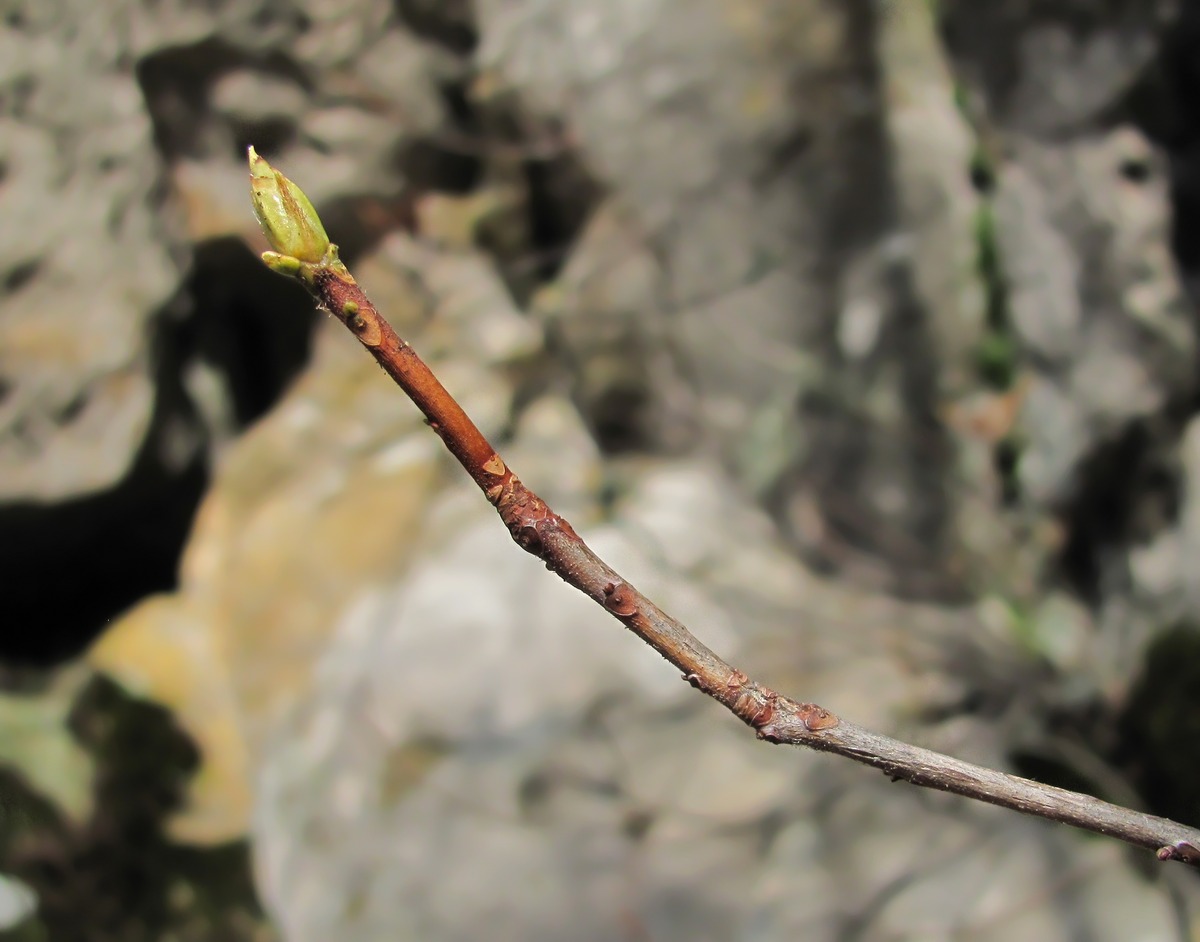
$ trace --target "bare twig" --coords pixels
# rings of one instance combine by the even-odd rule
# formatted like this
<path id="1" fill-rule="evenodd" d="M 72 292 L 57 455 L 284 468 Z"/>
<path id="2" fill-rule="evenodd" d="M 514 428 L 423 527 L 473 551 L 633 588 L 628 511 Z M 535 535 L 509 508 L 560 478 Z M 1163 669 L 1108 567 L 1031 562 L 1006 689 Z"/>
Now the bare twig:
<path id="1" fill-rule="evenodd" d="M 321 306 L 339 319 L 419 408 L 431 426 L 495 508 L 517 544 L 574 587 L 589 596 L 683 673 L 684 679 L 717 701 L 769 742 L 802 745 L 843 756 L 879 769 L 893 778 L 1075 826 L 1154 850 L 1160 860 L 1178 860 L 1200 867 L 1200 831 L 1160 817 L 1144 814 L 1088 796 L 974 765 L 866 730 L 815 704 L 795 701 L 748 677 L 705 646 L 685 626 L 664 612 L 595 554 L 566 522 L 523 484 L 419 356 L 380 315 L 337 256 L 310 204 L 300 190 L 250 150 L 255 209 L 270 242 L 278 251 L 263 254 L 269 267 L 303 282 Z"/>

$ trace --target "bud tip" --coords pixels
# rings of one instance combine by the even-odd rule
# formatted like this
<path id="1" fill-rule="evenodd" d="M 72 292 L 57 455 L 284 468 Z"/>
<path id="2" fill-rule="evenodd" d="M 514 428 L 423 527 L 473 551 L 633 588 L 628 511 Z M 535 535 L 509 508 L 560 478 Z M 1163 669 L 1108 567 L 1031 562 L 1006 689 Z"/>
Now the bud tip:
<path id="1" fill-rule="evenodd" d="M 274 168 L 250 146 L 247 151 L 250 170 L 252 202 L 256 216 L 272 248 L 282 255 L 293 257 L 303 262 L 315 264 L 323 260 L 330 247 L 330 243 L 319 218 L 310 201 L 299 187 Z"/>

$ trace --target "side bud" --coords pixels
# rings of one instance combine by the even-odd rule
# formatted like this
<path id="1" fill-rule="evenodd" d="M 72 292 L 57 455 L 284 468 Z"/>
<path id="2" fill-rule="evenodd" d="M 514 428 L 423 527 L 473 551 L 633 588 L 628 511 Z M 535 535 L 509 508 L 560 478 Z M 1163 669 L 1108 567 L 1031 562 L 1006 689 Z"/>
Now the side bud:
<path id="1" fill-rule="evenodd" d="M 314 264 L 323 261 L 330 246 L 329 239 L 313 206 L 301 189 L 273 167 L 250 146 L 248 153 L 251 177 L 251 190 L 254 212 L 269 243 L 276 252 L 283 256 Z"/>

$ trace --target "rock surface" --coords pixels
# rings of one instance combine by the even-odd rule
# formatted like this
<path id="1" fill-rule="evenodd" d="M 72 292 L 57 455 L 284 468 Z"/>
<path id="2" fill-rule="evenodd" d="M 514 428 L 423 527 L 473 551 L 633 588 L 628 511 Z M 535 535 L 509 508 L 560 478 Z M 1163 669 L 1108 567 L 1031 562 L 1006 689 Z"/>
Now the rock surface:
<path id="1" fill-rule="evenodd" d="M 61 500 L 111 487 L 127 473 L 150 423 L 155 398 L 147 339 L 152 319 L 176 289 L 181 270 L 171 251 L 179 247 L 160 217 L 155 196 L 162 184 L 162 164 L 152 146 L 153 128 L 135 78 L 120 60 L 128 53 L 99 21 L 101 13 L 85 3 L 69 18 L 59 18 L 49 5 L 30 5 L 24 14 L 0 27 L 3 109 L 0 158 L 7 183 L 0 192 L 0 214 L 22 224 L 5 226 L 0 237 L 0 425 L 0 500 Z M 53 69 L 50 64 L 63 58 L 74 63 L 72 70 Z"/>
<path id="2" fill-rule="evenodd" d="M 1190 694 L 1200 599 L 1190 561 L 1200 540 L 1200 436 L 1194 416 L 1196 271 L 1194 66 L 1200 14 L 1166 2 L 1106 5 L 843 0 L 581 0 L 165 2 L 18 4 L 0 27 L 5 219 L 0 355 L 0 594 L 17 629 L 0 627 L 0 658 L 25 659 L 42 639 L 98 637 L 81 665 L 0 675 L 0 872 L 0 917 L 20 939 L 58 936 L 83 912 L 103 939 L 382 939 L 1172 939 L 1200 917 L 1190 873 L 1168 867 L 1145 879 L 1145 858 L 1075 832 L 896 784 L 841 760 L 760 744 L 603 613 L 519 551 L 416 413 L 344 333 L 257 264 L 242 153 L 252 142 L 311 193 L 357 277 L 527 481 L 639 587 L 754 676 L 863 724 L 967 759 L 1185 816 L 1194 804 Z M 245 840 L 273 931 L 250 900 Z"/>

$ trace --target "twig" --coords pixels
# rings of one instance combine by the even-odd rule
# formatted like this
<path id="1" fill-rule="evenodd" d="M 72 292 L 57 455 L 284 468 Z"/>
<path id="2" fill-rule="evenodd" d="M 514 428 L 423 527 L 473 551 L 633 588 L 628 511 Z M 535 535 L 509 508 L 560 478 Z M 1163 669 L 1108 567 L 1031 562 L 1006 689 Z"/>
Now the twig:
<path id="1" fill-rule="evenodd" d="M 419 356 L 382 317 L 341 262 L 304 194 L 250 149 L 253 203 L 269 242 L 279 251 L 263 254 L 266 265 L 303 283 L 321 306 L 339 319 L 419 408 L 431 426 L 495 508 L 515 541 L 570 585 L 589 596 L 683 673 L 684 679 L 717 701 L 769 742 L 802 745 L 843 756 L 878 769 L 897 780 L 952 793 L 1067 824 L 1154 850 L 1160 860 L 1178 860 L 1200 867 L 1200 831 L 1160 817 L 1144 814 L 1088 796 L 971 764 L 868 731 L 815 704 L 795 701 L 749 678 L 706 647 L 685 626 L 661 610 L 594 553 L 567 523 L 523 484 Z"/>

